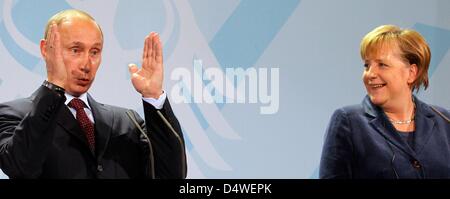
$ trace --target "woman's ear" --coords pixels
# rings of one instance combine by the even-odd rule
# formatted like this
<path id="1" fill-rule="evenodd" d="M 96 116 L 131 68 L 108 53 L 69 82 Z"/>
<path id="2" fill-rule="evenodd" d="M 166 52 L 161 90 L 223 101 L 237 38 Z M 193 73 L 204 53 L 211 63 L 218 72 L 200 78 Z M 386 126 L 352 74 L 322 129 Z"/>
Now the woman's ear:
<path id="1" fill-rule="evenodd" d="M 415 64 L 411 64 L 409 68 L 409 72 L 408 81 L 407 79 L 408 84 L 412 84 L 417 78 L 418 70 L 418 66 Z"/>

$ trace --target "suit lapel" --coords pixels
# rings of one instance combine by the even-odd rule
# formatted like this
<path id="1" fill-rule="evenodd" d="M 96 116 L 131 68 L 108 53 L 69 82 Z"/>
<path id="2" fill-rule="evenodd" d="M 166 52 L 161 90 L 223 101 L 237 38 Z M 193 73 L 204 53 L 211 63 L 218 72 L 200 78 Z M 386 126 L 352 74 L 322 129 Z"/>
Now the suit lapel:
<path id="1" fill-rule="evenodd" d="M 410 156 L 415 157 L 416 153 L 412 149 L 398 134 L 395 129 L 392 125 L 392 124 L 386 122 L 384 118 L 378 117 L 370 121 L 370 122 L 373 127 L 390 143 L 394 145 Z"/>
<path id="2" fill-rule="evenodd" d="M 97 102 L 88 94 L 87 99 L 88 97 L 88 102 L 92 110 L 93 115 L 95 122 L 95 126 L 94 124 L 96 136 L 96 151 L 97 159 L 101 159 L 105 151 L 111 135 L 114 120 L 114 116 L 113 112 L 105 108 L 104 104 L 101 104 Z"/>
<path id="3" fill-rule="evenodd" d="M 366 97 L 363 102 L 363 107 L 366 114 L 374 118 L 369 121 L 370 125 L 379 133 L 386 139 L 386 141 L 395 146 L 410 156 L 415 158 L 416 153 L 412 149 L 407 143 L 403 141 L 396 131 L 394 126 L 389 122 L 381 109 L 371 103 L 370 98 Z"/>
<path id="4" fill-rule="evenodd" d="M 70 111 L 67 106 L 64 105 L 60 110 L 57 119 L 57 123 L 70 134 L 72 135 L 81 142 L 85 144 L 87 149 L 89 149 L 89 146 L 87 141 L 85 137 L 82 132 L 81 128 L 73 115 Z"/>
<path id="5" fill-rule="evenodd" d="M 57 114 L 56 121 L 57 124 L 68 133 L 74 137 L 86 146 L 86 149 L 90 151 L 88 143 L 76 119 L 69 109 L 66 105 L 63 105 Z M 33 103 L 40 89 L 45 88 L 42 86 L 37 90 L 30 96 L 30 99 Z"/>
<path id="6" fill-rule="evenodd" d="M 416 125 L 415 138 L 415 145 L 416 153 L 419 154 L 422 150 L 434 131 L 433 131 L 435 124 L 434 120 L 432 119 L 434 115 L 432 111 L 429 107 L 429 106 L 422 102 L 416 98 L 415 97 L 416 105 L 416 114 L 415 121 Z"/>

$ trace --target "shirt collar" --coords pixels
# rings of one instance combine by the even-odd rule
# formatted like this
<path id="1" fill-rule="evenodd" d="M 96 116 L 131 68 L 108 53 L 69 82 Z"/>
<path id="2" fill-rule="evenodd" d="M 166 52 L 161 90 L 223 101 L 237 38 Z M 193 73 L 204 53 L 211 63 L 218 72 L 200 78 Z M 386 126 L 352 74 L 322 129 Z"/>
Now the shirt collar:
<path id="1" fill-rule="evenodd" d="M 78 97 L 79 99 L 83 101 L 89 110 L 91 110 L 90 106 L 87 99 L 87 95 L 88 94 L 84 93 Z M 67 93 L 65 93 L 66 99 L 65 103 L 67 106 L 69 102 L 74 98 L 75 98 L 75 97 Z"/>

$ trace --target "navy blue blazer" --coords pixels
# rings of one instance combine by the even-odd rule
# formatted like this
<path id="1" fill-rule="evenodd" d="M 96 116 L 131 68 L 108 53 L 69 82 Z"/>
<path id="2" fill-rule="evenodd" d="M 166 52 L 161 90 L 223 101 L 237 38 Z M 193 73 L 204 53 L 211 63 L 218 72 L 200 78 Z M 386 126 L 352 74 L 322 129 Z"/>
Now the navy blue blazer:
<path id="1" fill-rule="evenodd" d="M 321 178 L 440 178 L 450 178 L 450 123 L 437 113 L 431 107 L 415 97 L 416 107 L 415 123 L 416 127 L 413 147 L 403 140 L 380 107 L 371 103 L 370 99 L 366 96 L 362 104 L 344 107 L 335 111 L 331 118 L 327 131 L 322 153 L 319 174 Z M 450 112 L 439 107 L 433 106 L 448 118 L 450 118 Z"/>

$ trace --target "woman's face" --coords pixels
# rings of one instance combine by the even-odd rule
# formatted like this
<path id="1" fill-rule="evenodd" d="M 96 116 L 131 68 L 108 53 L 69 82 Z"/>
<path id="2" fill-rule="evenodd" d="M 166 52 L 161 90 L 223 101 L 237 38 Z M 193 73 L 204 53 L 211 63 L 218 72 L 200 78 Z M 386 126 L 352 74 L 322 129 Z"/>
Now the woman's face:
<path id="1" fill-rule="evenodd" d="M 368 52 L 364 61 L 363 81 L 369 96 L 373 104 L 380 106 L 384 108 L 404 104 L 405 100 L 409 99 L 412 92 L 410 85 L 416 78 L 417 71 L 417 67 L 415 64 L 411 65 L 400 57 L 400 51 L 396 45 L 382 45 L 382 47 L 375 52 Z"/>

